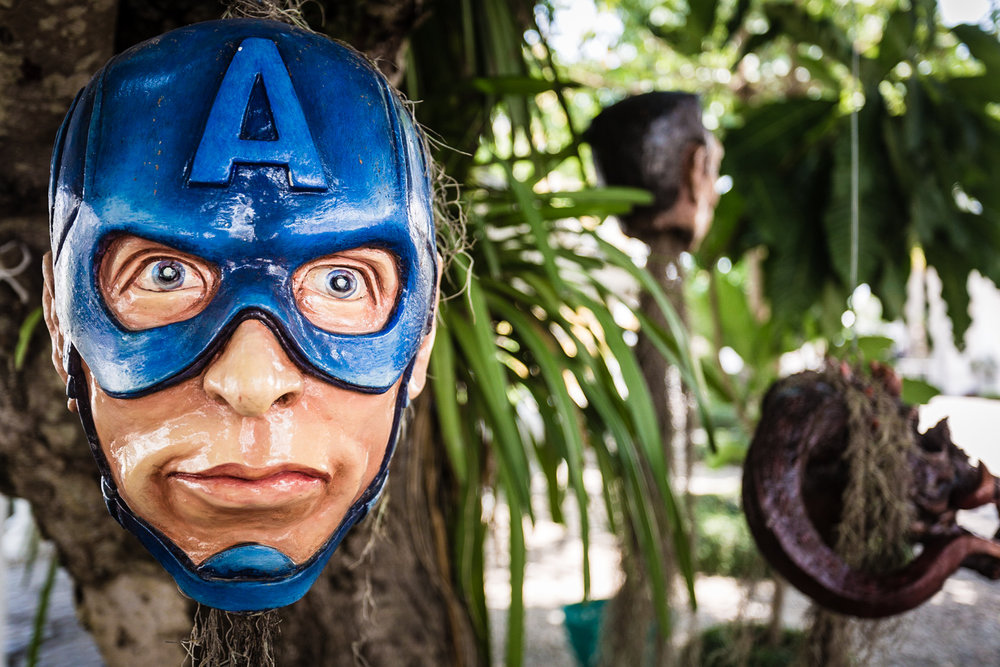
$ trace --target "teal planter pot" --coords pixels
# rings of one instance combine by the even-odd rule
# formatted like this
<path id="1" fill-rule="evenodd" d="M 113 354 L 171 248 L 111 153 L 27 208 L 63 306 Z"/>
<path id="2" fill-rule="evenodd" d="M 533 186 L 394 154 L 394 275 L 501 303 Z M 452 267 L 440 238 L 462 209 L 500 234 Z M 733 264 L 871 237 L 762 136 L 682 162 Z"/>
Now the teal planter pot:
<path id="1" fill-rule="evenodd" d="M 598 648 L 604 608 L 608 600 L 591 600 L 564 606 L 565 624 L 570 644 L 578 663 L 582 667 L 591 667 L 597 664 Z"/>

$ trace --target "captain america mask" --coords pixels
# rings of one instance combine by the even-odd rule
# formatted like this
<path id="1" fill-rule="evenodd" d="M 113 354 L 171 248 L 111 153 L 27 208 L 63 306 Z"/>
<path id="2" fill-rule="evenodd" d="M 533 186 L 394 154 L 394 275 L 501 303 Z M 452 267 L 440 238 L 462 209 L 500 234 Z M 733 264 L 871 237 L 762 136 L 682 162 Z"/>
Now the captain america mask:
<path id="1" fill-rule="evenodd" d="M 275 22 L 228 19 L 179 29 L 134 47 L 109 62 L 77 97 L 58 136 L 52 163 L 50 324 L 71 397 L 76 399 L 101 471 L 108 508 L 167 568 L 185 592 L 208 605 L 239 612 L 288 605 L 304 593 L 345 533 L 369 509 L 382 487 L 407 397 L 420 391 L 431 341 L 437 272 L 428 171 L 419 130 L 388 84 L 361 56 L 322 37 Z"/>

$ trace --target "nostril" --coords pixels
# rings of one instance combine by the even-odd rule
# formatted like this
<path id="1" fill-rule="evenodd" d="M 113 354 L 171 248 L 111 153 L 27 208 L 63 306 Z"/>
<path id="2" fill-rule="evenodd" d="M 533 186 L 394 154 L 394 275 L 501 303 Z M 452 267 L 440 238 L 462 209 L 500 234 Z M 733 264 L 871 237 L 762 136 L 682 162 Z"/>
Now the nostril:
<path id="1" fill-rule="evenodd" d="M 221 404 L 227 403 L 227 401 L 220 391 L 218 391 L 215 387 L 209 386 L 206 382 L 205 391 L 207 395 L 214 403 Z"/>
<path id="2" fill-rule="evenodd" d="M 279 397 L 274 403 L 276 405 L 280 407 L 286 407 L 293 403 L 295 399 L 298 395 L 298 392 L 287 392 Z"/>

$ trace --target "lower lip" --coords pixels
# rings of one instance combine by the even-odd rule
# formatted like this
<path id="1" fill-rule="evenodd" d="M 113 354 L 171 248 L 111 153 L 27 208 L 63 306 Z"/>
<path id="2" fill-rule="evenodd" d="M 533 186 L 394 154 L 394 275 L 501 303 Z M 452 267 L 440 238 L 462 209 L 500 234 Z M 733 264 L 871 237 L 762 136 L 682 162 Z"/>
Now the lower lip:
<path id="1" fill-rule="evenodd" d="M 184 473 L 175 473 L 168 478 L 202 497 L 211 504 L 224 507 L 239 508 L 273 508 L 305 500 L 322 491 L 324 482 L 321 478 L 298 472 L 281 472 L 258 479 L 249 479 L 224 475 L 208 476 Z"/>

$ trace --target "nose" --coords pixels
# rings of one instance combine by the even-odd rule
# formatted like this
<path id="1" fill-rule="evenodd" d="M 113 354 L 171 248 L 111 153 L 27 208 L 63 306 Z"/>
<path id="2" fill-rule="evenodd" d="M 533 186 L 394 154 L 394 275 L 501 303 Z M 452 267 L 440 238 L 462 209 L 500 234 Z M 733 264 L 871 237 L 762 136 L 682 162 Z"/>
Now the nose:
<path id="1" fill-rule="evenodd" d="M 204 376 L 203 387 L 208 395 L 227 403 L 240 415 L 248 417 L 262 416 L 274 405 L 289 405 L 303 393 L 304 381 L 301 372 L 288 357 L 275 336 L 264 324 L 256 320 L 247 320 L 239 325 L 229 340 L 220 356 L 211 363 Z"/>

